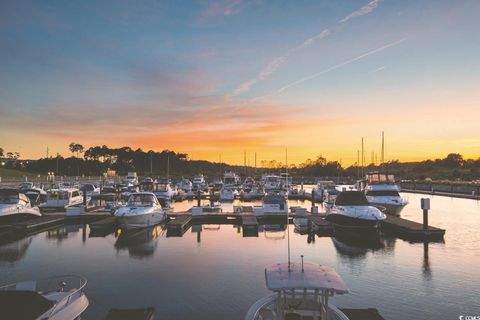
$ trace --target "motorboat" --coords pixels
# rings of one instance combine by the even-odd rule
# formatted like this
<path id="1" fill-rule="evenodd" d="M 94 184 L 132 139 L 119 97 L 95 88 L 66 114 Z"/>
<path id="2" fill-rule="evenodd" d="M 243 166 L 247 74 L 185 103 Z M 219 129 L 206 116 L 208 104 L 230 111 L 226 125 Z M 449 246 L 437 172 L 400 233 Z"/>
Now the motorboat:
<path id="1" fill-rule="evenodd" d="M 148 192 L 139 192 L 137 193 L 133 193 L 129 198 L 126 206 L 122 207 L 115 211 L 114 215 L 117 219 L 121 227 L 128 229 L 133 228 L 149 227 L 164 222 L 166 218 L 166 214 L 162 208 L 155 194 Z"/>
<path id="2" fill-rule="evenodd" d="M 26 182 L 22 182 L 19 186 L 18 189 L 22 191 L 24 190 L 28 190 L 33 188 L 35 187 L 33 182 L 24 181 Z"/>
<path id="3" fill-rule="evenodd" d="M 126 180 L 127 184 L 136 185 L 138 184 L 138 177 L 136 172 L 128 172 L 127 175 Z"/>
<path id="4" fill-rule="evenodd" d="M 264 175 L 262 178 L 263 185 L 265 192 L 267 192 L 279 190 L 281 189 L 281 184 L 280 177 L 275 175 Z"/>
<path id="5" fill-rule="evenodd" d="M 187 193 L 191 191 L 192 191 L 193 185 L 191 181 L 187 179 L 183 178 L 182 179 L 177 185 L 177 189 L 183 190 L 186 194 Z"/>
<path id="6" fill-rule="evenodd" d="M 326 220 L 333 224 L 335 231 L 347 231 L 357 235 L 366 234 L 373 232 L 377 232 L 379 227 L 379 222 L 387 218 L 385 214 L 375 207 L 370 205 L 364 193 L 359 191 L 342 191 L 336 198 L 335 202 L 331 208 L 327 208 L 327 213 Z"/>
<path id="7" fill-rule="evenodd" d="M 281 173 L 280 176 L 280 187 L 284 190 L 289 190 L 293 185 L 293 179 L 291 175 L 287 173 Z"/>
<path id="8" fill-rule="evenodd" d="M 80 189 L 82 192 L 82 193 L 87 195 L 87 197 L 91 197 L 92 195 L 93 194 L 98 193 L 96 194 L 100 193 L 100 188 L 98 187 L 94 184 L 88 183 L 84 183 L 86 184 L 81 185 Z"/>
<path id="9" fill-rule="evenodd" d="M 159 200 L 160 199 L 172 200 L 175 195 L 175 191 L 174 191 L 169 183 L 166 183 L 162 184 L 158 184 L 156 189 L 155 194 Z"/>
<path id="10" fill-rule="evenodd" d="M 82 193 L 79 189 L 75 188 L 60 188 L 56 189 L 51 189 L 47 191 L 47 201 L 39 206 L 41 212 L 46 213 L 53 211 L 65 211 L 69 207 L 79 205 L 83 203 L 83 197 Z"/>
<path id="11" fill-rule="evenodd" d="M 328 186 L 325 190 L 324 188 L 323 198 L 323 202 L 327 203 L 326 204 L 331 206 L 332 205 L 335 203 L 336 198 L 340 192 L 335 185 L 331 186 Z"/>
<path id="12" fill-rule="evenodd" d="M 27 220 L 41 216 L 41 214 L 38 207 L 32 206 L 29 198 L 24 194 L 15 189 L 0 189 L 0 224 L 10 223 Z"/>
<path id="13" fill-rule="evenodd" d="M 237 188 L 240 184 L 240 177 L 236 174 L 232 172 L 228 172 L 224 174 L 223 181 L 223 187 L 226 188 Z"/>
<path id="14" fill-rule="evenodd" d="M 206 184 L 205 179 L 203 175 L 204 174 L 198 174 L 200 175 L 195 175 L 192 182 L 194 191 L 195 190 L 200 190 L 204 189 Z"/>
<path id="15" fill-rule="evenodd" d="M 33 187 L 29 189 L 19 189 L 19 191 L 27 196 L 30 200 L 32 206 L 36 206 L 46 202 L 47 200 L 47 192 L 41 188 Z"/>
<path id="16" fill-rule="evenodd" d="M 248 192 L 254 187 L 256 183 L 254 178 L 249 176 L 244 181 L 242 185 L 242 190 Z"/>
<path id="17" fill-rule="evenodd" d="M 266 286 L 272 293 L 260 299 L 253 304 L 248 311 L 244 319 L 247 320 L 277 320 L 310 319 L 317 320 L 321 319 L 336 320 L 348 320 L 349 318 L 339 309 L 329 301 L 332 296 L 346 294 L 348 290 L 343 280 L 334 269 L 324 265 L 309 263 L 305 263 L 280 263 L 269 266 L 265 269 Z"/>
<path id="18" fill-rule="evenodd" d="M 255 200 L 259 200 L 264 198 L 265 194 L 266 194 L 264 189 L 263 186 L 257 183 L 248 191 L 244 190 L 242 190 L 241 194 L 241 198 L 248 201 Z"/>
<path id="19" fill-rule="evenodd" d="M 319 202 L 323 202 L 325 199 L 325 190 L 333 188 L 335 188 L 336 184 L 332 181 L 328 180 L 318 180 L 316 186 L 312 188 L 312 190 L 314 201 Z"/>
<path id="20" fill-rule="evenodd" d="M 232 188 L 226 187 L 224 186 L 220 191 L 219 196 L 219 200 L 222 201 L 232 201 L 236 198 L 237 194 L 237 191 Z"/>
<path id="21" fill-rule="evenodd" d="M 83 291 L 88 280 L 80 276 L 67 275 L 37 280 L 20 282 L 0 287 L 0 312 L 2 319 L 16 319 L 20 320 L 33 319 L 42 320 L 46 319 L 53 320 L 73 320 L 79 318 L 82 313 L 86 310 L 89 304 L 88 298 Z"/>
<path id="22" fill-rule="evenodd" d="M 377 173 L 369 173 L 367 176 L 367 184 L 365 187 L 365 194 L 370 204 L 379 208 L 388 214 L 399 216 L 404 207 L 408 204 L 408 199 L 401 197 L 399 193 L 400 187 L 395 184 L 394 176 L 393 175 Z"/>
<path id="23" fill-rule="evenodd" d="M 255 213 L 257 215 L 288 215 L 288 202 L 284 195 L 278 194 L 267 194 L 263 199 L 262 207 L 256 208 Z"/>
<path id="24" fill-rule="evenodd" d="M 142 192 L 154 192 L 156 188 L 156 181 L 153 180 L 153 178 L 147 177 L 145 179 L 138 184 L 139 190 Z"/>

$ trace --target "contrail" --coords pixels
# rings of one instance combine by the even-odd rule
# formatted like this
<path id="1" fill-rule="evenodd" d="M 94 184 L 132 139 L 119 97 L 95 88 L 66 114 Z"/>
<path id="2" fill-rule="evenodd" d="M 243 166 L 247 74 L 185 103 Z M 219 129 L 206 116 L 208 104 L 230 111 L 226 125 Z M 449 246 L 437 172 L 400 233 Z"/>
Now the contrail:
<path id="1" fill-rule="evenodd" d="M 359 60 L 366 57 L 382 51 L 386 49 L 397 45 L 401 43 L 407 39 L 405 38 L 399 40 L 368 52 L 354 58 L 348 60 L 341 63 L 328 68 L 319 72 L 306 77 L 288 84 L 278 90 L 277 93 L 280 93 L 294 86 L 302 83 L 334 70 L 342 67 Z"/>

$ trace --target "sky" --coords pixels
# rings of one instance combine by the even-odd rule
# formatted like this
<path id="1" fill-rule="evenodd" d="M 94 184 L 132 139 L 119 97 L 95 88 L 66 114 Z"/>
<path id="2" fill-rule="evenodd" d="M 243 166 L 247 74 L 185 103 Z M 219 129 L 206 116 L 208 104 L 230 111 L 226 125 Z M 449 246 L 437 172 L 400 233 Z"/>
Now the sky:
<path id="1" fill-rule="evenodd" d="M 385 132 L 385 160 L 413 161 L 442 157 L 454 151 L 471 158 L 480 157 L 480 19 L 480 0 L 442 0 L 268 1 L 264 0 L 162 1 L 117 0 L 47 1 L 1 0 L 0 5 L 0 148 L 20 152 L 22 158 L 36 158 L 59 153 L 67 156 L 69 142 L 80 143 L 86 147 L 99 145 L 185 152 L 192 158 L 243 164 L 245 151 L 251 166 L 256 152 L 258 164 L 262 160 L 284 161 L 288 149 L 288 163 L 299 163 L 320 156 L 349 165 L 356 161 L 363 136 L 367 163 L 373 156 L 380 160 L 381 132 Z"/>

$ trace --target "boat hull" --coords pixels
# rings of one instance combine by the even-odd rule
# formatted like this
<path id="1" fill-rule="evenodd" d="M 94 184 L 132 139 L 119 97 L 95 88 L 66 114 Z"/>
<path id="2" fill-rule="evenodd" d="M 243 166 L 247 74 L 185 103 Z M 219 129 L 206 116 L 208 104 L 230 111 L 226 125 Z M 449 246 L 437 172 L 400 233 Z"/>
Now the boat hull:
<path id="1" fill-rule="evenodd" d="M 407 205 L 405 204 L 394 204 L 382 203 L 370 202 L 371 205 L 376 207 L 380 210 L 384 212 L 386 214 L 398 216 L 400 216 L 401 212 L 404 208 Z"/>
<path id="2" fill-rule="evenodd" d="M 325 219 L 333 225 L 335 232 L 346 233 L 350 235 L 363 236 L 373 236 L 378 234 L 380 225 L 379 220 L 372 220 L 357 218 L 350 217 L 345 215 L 337 214 L 329 214 Z"/>
<path id="3" fill-rule="evenodd" d="M 156 225 L 161 223 L 166 220 L 166 214 L 162 212 L 163 213 L 158 213 L 154 212 L 156 213 L 151 213 L 139 215 L 121 216 L 117 217 L 118 224 L 123 228 L 128 229 L 143 228 Z"/>

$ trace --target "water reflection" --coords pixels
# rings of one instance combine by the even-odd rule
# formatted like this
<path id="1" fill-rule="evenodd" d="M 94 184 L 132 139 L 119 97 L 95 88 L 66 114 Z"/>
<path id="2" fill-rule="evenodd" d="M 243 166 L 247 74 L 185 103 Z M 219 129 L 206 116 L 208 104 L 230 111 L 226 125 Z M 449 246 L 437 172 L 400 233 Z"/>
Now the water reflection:
<path id="1" fill-rule="evenodd" d="M 429 256 L 429 242 L 425 241 L 423 245 L 423 263 L 422 267 L 423 273 L 423 278 L 428 281 L 431 280 L 432 276 L 432 271 L 430 267 Z"/>
<path id="2" fill-rule="evenodd" d="M 80 224 L 76 224 L 74 225 L 64 225 L 60 227 L 48 230 L 47 230 L 45 235 L 47 239 L 52 240 L 57 240 L 58 243 L 60 243 L 64 240 L 68 238 L 70 233 L 71 234 L 70 236 L 75 236 L 74 234 L 78 233 L 82 227 L 85 229 L 85 225 Z M 83 230 L 82 233 L 84 232 Z"/>
<path id="3" fill-rule="evenodd" d="M 347 236 L 341 236 L 337 235 L 331 238 L 335 248 L 340 256 L 348 259 L 349 260 L 361 259 L 365 259 L 368 252 L 376 251 L 384 248 L 384 245 L 382 241 L 380 241 L 380 237 L 372 238 L 367 238 L 363 240 L 356 238 L 351 238 Z"/>
<path id="4" fill-rule="evenodd" d="M 286 235 L 286 225 L 282 224 L 265 224 L 267 225 L 263 225 L 263 230 L 264 238 L 268 240 L 281 240 L 285 239 Z"/>
<path id="5" fill-rule="evenodd" d="M 0 245 L 0 265 L 7 264 L 12 266 L 18 261 L 22 259 L 25 255 L 32 241 L 32 237 L 28 237 L 12 242 Z"/>
<path id="6" fill-rule="evenodd" d="M 114 246 L 117 250 L 117 253 L 123 250 L 127 250 L 130 257 L 142 259 L 152 257 L 157 247 L 157 242 L 159 237 L 162 237 L 165 233 L 165 229 L 162 225 L 157 225 L 157 226 L 135 230 L 127 230 L 119 229 L 119 234 Z"/>

